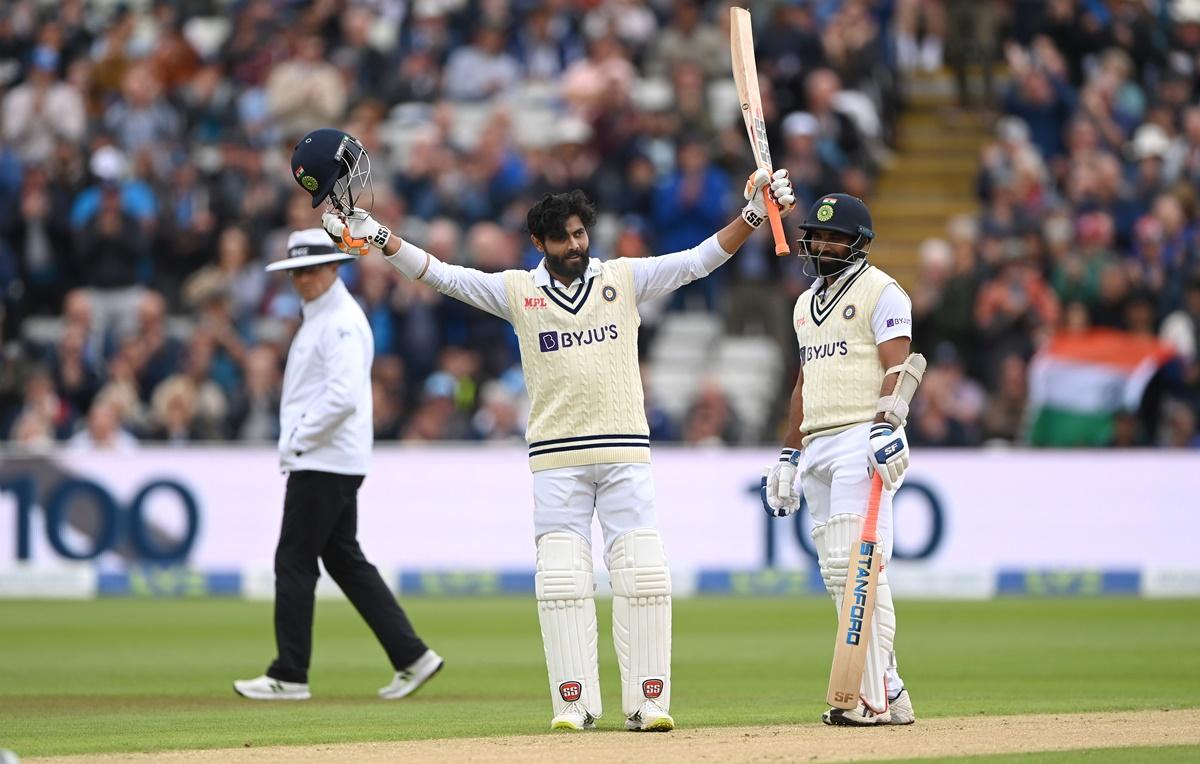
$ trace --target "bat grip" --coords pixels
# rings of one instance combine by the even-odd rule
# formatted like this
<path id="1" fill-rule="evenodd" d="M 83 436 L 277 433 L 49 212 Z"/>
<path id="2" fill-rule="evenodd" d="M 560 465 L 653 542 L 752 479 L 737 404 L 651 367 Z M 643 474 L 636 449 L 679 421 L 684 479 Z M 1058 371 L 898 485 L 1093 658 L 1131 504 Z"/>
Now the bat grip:
<path id="1" fill-rule="evenodd" d="M 863 540 L 872 543 L 877 543 L 877 529 L 879 510 L 883 486 L 881 477 L 877 470 L 873 475 L 866 516 L 862 533 Z"/>
<path id="2" fill-rule="evenodd" d="M 778 206 L 767 190 L 764 188 L 767 215 L 769 220 L 774 241 L 776 256 L 785 256 L 791 253 L 790 246 L 786 239 Z"/>

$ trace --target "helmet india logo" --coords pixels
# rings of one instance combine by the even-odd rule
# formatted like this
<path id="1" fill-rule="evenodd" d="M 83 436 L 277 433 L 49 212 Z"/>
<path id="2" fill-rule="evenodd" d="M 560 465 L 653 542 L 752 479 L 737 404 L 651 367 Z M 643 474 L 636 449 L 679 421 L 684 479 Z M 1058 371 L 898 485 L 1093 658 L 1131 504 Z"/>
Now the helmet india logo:
<path id="1" fill-rule="evenodd" d="M 827 204 L 823 204 L 818 210 L 816 216 L 819 222 L 828 222 L 833 216 L 833 207 Z"/>
<path id="2" fill-rule="evenodd" d="M 318 181 L 314 176 L 308 175 L 304 175 L 301 179 L 301 185 L 307 190 L 311 192 L 316 191 L 319 185 Z"/>

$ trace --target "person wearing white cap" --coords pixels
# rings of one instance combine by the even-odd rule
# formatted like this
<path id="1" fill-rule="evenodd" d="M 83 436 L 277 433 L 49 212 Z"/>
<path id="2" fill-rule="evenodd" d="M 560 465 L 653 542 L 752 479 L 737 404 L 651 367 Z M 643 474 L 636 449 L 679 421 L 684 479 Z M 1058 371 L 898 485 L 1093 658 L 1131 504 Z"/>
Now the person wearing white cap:
<path id="1" fill-rule="evenodd" d="M 319 573 L 318 558 L 373 631 L 396 671 L 391 683 L 378 692 L 383 699 L 399 699 L 412 693 L 442 668 L 443 659 L 420 639 L 375 567 L 365 557 L 357 540 L 357 492 L 364 479 L 373 442 L 370 370 L 373 359 L 373 337 L 365 316 L 337 274 L 338 263 L 355 258 L 339 251 L 322 228 L 295 231 L 288 237 L 288 258 L 267 265 L 267 271 L 288 271 L 301 298 L 303 320 L 288 352 L 280 411 L 279 459 L 281 471 L 288 474 L 281 531 L 275 557 L 275 631 L 278 655 L 262 677 L 234 682 L 235 693 L 255 700 L 304 700 L 310 697 L 308 682 L 315 589 Z"/>

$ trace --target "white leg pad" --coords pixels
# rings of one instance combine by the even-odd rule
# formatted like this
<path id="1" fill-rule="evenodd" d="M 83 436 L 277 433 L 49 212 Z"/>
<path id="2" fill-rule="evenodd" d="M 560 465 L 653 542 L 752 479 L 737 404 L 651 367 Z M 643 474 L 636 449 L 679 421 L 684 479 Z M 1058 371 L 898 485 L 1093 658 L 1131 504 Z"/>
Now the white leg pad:
<path id="1" fill-rule="evenodd" d="M 671 579 L 659 533 L 652 529 L 639 529 L 620 536 L 613 542 L 609 555 L 609 568 L 614 596 L 613 609 L 613 634 L 622 680 L 622 706 L 626 716 L 636 713 L 647 699 L 653 700 L 665 711 L 669 710 L 670 696 L 671 634 Z"/>
<path id="2" fill-rule="evenodd" d="M 600 717 L 602 712 L 597 655 L 598 635 L 594 595 L 593 564 L 589 543 L 575 533 L 558 531 L 545 534 L 538 539 L 535 588 L 553 706 L 555 715 L 562 714 L 570 703 L 579 702 L 593 717 Z"/>
<path id="3" fill-rule="evenodd" d="M 876 602 L 872 624 L 872 631 L 861 690 L 862 700 L 876 713 L 882 714 L 887 706 L 886 673 L 895 663 L 893 651 L 896 622 L 894 606 L 885 568 L 881 573 L 876 592 Z M 812 532 L 823 582 L 834 603 L 836 612 L 840 614 L 849 568 L 851 550 L 860 538 L 863 518 L 854 514 L 835 514 L 824 526 L 815 527 Z"/>
<path id="4" fill-rule="evenodd" d="M 862 701 L 878 714 L 882 714 L 888 707 L 888 696 L 887 673 L 894 661 L 893 649 L 896 626 L 896 615 L 886 569 L 881 572 L 876 592 L 876 599 L 871 638 L 868 648 L 863 680 L 860 690 Z"/>

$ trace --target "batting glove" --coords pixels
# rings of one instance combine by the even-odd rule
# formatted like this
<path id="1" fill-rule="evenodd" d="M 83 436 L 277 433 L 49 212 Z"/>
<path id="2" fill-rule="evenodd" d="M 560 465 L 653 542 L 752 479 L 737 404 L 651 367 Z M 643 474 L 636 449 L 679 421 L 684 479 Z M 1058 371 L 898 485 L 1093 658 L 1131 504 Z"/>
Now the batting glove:
<path id="1" fill-rule="evenodd" d="M 757 229 L 767 217 L 766 201 L 760 189 L 769 185 L 770 189 L 769 194 L 779 208 L 781 217 L 786 217 L 795 207 L 796 200 L 794 190 L 786 169 L 776 170 L 773 175 L 762 169 L 758 169 L 748 177 L 744 191 L 744 197 L 749 203 L 742 209 L 741 216 L 748 224 Z"/>
<path id="2" fill-rule="evenodd" d="M 909 464 L 909 448 L 903 427 L 894 429 L 891 424 L 879 423 L 871 427 L 869 443 L 869 473 L 877 469 L 882 480 L 884 488 L 890 491 L 898 486 Z"/>
<path id="3" fill-rule="evenodd" d="M 366 256 L 372 246 L 382 250 L 387 243 L 391 235 L 390 229 L 378 223 L 367 211 L 360 208 L 354 208 L 348 217 L 339 212 L 327 211 L 322 216 L 322 225 L 340 251 L 357 256 Z"/>
<path id="4" fill-rule="evenodd" d="M 797 511 L 800 505 L 800 496 L 794 486 L 802 451 L 790 448 L 783 448 L 777 463 L 765 469 L 760 486 L 760 495 L 764 510 L 773 517 L 785 517 Z"/>

